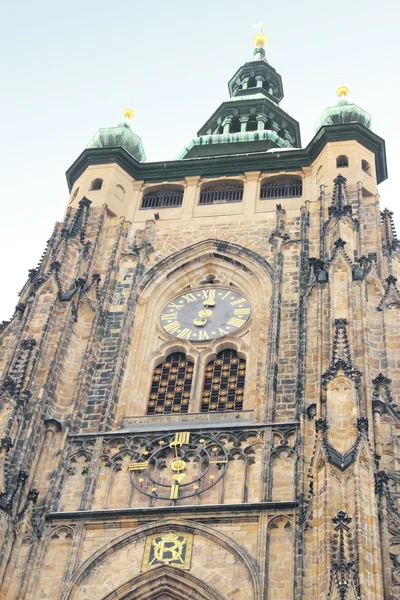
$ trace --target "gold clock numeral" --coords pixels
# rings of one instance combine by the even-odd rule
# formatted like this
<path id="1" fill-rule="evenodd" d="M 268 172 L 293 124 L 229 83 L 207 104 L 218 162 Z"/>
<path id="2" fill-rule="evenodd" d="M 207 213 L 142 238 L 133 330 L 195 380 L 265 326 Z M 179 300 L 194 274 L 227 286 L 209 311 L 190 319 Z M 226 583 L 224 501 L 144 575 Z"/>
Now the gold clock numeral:
<path id="1" fill-rule="evenodd" d="M 229 296 L 231 295 L 231 291 L 229 291 L 225 293 L 221 298 L 221 300 L 223 300 Z"/>
<path id="2" fill-rule="evenodd" d="M 228 332 L 219 327 L 218 328 L 219 332 L 221 336 L 229 334 L 228 333 Z"/>
<path id="3" fill-rule="evenodd" d="M 184 328 L 177 336 L 178 338 L 183 339 L 189 339 L 193 332 L 190 328 Z"/>
<path id="4" fill-rule="evenodd" d="M 227 320 L 227 324 L 235 327 L 239 327 L 244 324 L 245 321 L 242 320 L 235 317 L 232 317 L 228 322 Z"/>
<path id="5" fill-rule="evenodd" d="M 171 486 L 170 499 L 177 499 L 179 494 L 179 485 L 173 485 Z"/>
<path id="6" fill-rule="evenodd" d="M 239 298 L 239 299 L 232 301 L 231 304 L 233 306 L 240 304 L 247 301 L 246 300 L 245 298 Z"/>
<path id="7" fill-rule="evenodd" d="M 215 298 L 215 289 L 209 289 L 207 290 L 202 290 L 203 297 L 202 295 L 202 297 L 207 299 L 211 299 Z"/>
<path id="8" fill-rule="evenodd" d="M 177 319 L 177 312 L 173 313 L 167 314 L 169 313 L 163 314 L 161 316 L 161 320 L 172 320 L 172 321 Z"/>
<path id="9" fill-rule="evenodd" d="M 190 432 L 176 432 L 174 440 L 170 443 L 170 447 L 179 446 L 177 445 L 181 446 L 185 444 L 189 444 L 190 440 Z"/>
<path id="10" fill-rule="evenodd" d="M 168 333 L 172 334 L 176 332 L 181 326 L 179 322 L 178 321 L 174 321 L 164 326 L 164 328 Z"/>
<path id="11" fill-rule="evenodd" d="M 209 339 L 209 334 L 208 336 L 207 331 L 203 330 L 199 330 L 199 341 L 205 340 Z"/>
<path id="12" fill-rule="evenodd" d="M 173 301 L 168 304 L 168 308 L 173 308 L 177 310 L 180 310 L 182 307 L 182 305 L 175 304 Z"/>
<path id="13" fill-rule="evenodd" d="M 188 303 L 192 303 L 190 302 L 196 301 L 196 297 L 191 293 L 186 294 L 182 295 L 182 299 L 183 297 L 187 302 Z"/>
<path id="14" fill-rule="evenodd" d="M 144 462 L 131 463 L 129 464 L 128 469 L 130 471 L 141 471 L 147 469 L 148 465 L 148 461 L 142 461 Z"/>
<path id="15" fill-rule="evenodd" d="M 246 315 L 250 314 L 250 308 L 237 308 L 234 310 L 234 314 L 237 315 Z"/>

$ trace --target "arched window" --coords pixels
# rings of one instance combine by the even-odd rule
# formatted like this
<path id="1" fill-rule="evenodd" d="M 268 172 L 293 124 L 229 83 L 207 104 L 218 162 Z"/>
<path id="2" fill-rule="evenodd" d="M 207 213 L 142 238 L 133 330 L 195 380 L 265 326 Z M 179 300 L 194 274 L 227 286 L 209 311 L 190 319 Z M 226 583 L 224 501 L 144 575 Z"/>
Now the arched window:
<path id="1" fill-rule="evenodd" d="M 241 128 L 241 126 L 240 121 L 238 117 L 234 117 L 232 120 L 230 130 L 231 133 L 236 133 L 240 132 Z"/>
<path id="2" fill-rule="evenodd" d="M 345 155 L 339 155 L 336 160 L 336 164 L 337 168 L 339 168 L 348 167 L 349 165 L 348 157 Z"/>
<path id="3" fill-rule="evenodd" d="M 216 182 L 201 188 L 199 205 L 207 205 L 221 203 L 241 202 L 243 198 L 243 184 L 238 181 L 237 184 L 223 183 Z"/>
<path id="4" fill-rule="evenodd" d="M 93 180 L 89 189 L 89 191 L 96 191 L 101 189 L 103 184 L 103 180 L 101 178 L 97 178 Z"/>
<path id="5" fill-rule="evenodd" d="M 363 159 L 361 162 L 362 170 L 368 174 L 371 175 L 371 167 L 368 161 L 367 161 Z"/>
<path id="6" fill-rule="evenodd" d="M 255 77 L 250 77 L 252 78 L 249 78 L 247 87 L 249 88 L 253 88 L 256 87 L 257 83 Z"/>
<path id="7" fill-rule="evenodd" d="M 230 349 L 226 349 L 217 354 L 217 358 L 207 364 L 202 395 L 201 412 L 222 412 L 232 410 L 242 410 L 245 379 L 246 360 L 238 358 L 236 350 Z"/>
<path id="8" fill-rule="evenodd" d="M 166 357 L 165 362 L 158 364 L 154 370 L 151 389 L 147 407 L 147 414 L 151 415 L 175 413 L 187 413 L 188 409 L 192 382 L 193 374 L 193 362 L 187 361 L 184 353 L 176 352 Z"/>
<path id="9" fill-rule="evenodd" d="M 267 181 L 261 185 L 260 194 L 260 200 L 283 198 L 298 197 L 302 197 L 302 179 L 294 177 L 290 178 L 283 176 L 268 178 Z"/>
<path id="10" fill-rule="evenodd" d="M 316 178 L 316 182 L 318 183 L 322 177 L 323 173 L 323 167 L 324 166 L 320 165 L 317 171 Z"/>
<path id="11" fill-rule="evenodd" d="M 250 132 L 253 131 L 257 131 L 257 121 L 255 116 L 250 116 L 248 122 L 247 121 L 246 131 Z"/>
<path id="12" fill-rule="evenodd" d="M 115 194 L 119 200 L 123 201 L 125 193 L 125 190 L 121 185 L 117 184 L 115 190 Z"/>
<path id="13" fill-rule="evenodd" d="M 141 209 L 164 208 L 172 208 L 181 206 L 183 201 L 184 190 L 167 185 L 151 189 L 144 193 L 141 206 Z"/>

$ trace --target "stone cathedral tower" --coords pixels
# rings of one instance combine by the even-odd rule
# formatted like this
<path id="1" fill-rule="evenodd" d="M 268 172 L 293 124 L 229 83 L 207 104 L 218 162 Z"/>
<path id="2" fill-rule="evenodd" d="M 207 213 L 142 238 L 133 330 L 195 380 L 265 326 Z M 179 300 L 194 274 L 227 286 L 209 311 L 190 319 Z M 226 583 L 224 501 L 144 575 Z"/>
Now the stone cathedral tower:
<path id="1" fill-rule="evenodd" d="M 347 99 L 348 88 L 339 88 L 340 102 L 323 113 L 311 142 L 302 149 L 298 122 L 279 106 L 284 94 L 281 77 L 265 58 L 265 34 L 255 36 L 255 54 L 229 80 L 229 99 L 221 104 L 175 162 L 146 163 L 142 142 L 126 121 L 107 129 L 101 129 L 66 173 L 71 193 L 63 222 L 57 224 L 37 267 L 30 271 L 12 320 L 2 323 L 0 337 L 0 600 L 393 600 L 400 597 L 400 288 L 400 249 L 390 212 L 381 208 L 376 186 L 387 177 L 384 141 L 370 130 L 370 116 Z"/>

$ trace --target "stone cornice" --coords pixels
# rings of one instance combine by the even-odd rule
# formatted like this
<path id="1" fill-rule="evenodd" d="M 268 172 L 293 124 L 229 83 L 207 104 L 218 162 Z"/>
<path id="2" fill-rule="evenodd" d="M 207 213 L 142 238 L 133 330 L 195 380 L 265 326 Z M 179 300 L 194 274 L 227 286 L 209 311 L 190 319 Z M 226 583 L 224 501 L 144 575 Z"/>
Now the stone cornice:
<path id="1" fill-rule="evenodd" d="M 88 166 L 115 163 L 117 164 L 135 179 L 151 182 L 182 180 L 189 176 L 213 177 L 242 175 L 246 171 L 276 172 L 281 171 L 298 171 L 312 163 L 319 155 L 327 143 L 341 141 L 356 141 L 363 145 L 375 154 L 376 168 L 378 184 L 387 178 L 386 152 L 384 140 L 357 122 L 346 124 L 325 126 L 320 129 L 305 149 L 290 150 L 271 152 L 256 152 L 247 154 L 227 155 L 162 162 L 140 163 L 121 147 L 95 148 L 86 148 L 68 170 L 66 175 L 69 188 L 72 189 L 74 183 Z"/>
<path id="2" fill-rule="evenodd" d="M 46 521 L 75 520 L 85 520 L 89 521 L 110 519 L 125 518 L 129 517 L 134 518 L 141 516 L 148 518 L 160 515 L 163 517 L 183 513 L 192 513 L 196 514 L 196 518 L 199 513 L 229 513 L 231 519 L 233 512 L 236 518 L 241 514 L 250 512 L 257 513 L 268 511 L 274 511 L 285 512 L 298 509 L 299 505 L 299 501 L 285 501 L 283 502 L 266 502 L 235 504 L 190 505 L 134 508 L 93 510 L 83 511 L 83 510 L 63 512 L 49 512 L 46 516 Z"/>

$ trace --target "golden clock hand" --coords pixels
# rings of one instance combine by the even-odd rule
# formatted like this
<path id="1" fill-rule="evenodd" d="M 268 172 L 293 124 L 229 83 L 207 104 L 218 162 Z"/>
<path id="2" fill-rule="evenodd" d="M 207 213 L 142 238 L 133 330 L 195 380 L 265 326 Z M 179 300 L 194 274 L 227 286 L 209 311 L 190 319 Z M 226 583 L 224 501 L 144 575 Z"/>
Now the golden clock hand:
<path id="1" fill-rule="evenodd" d="M 215 306 L 215 300 L 213 298 L 209 298 L 205 300 L 204 299 L 203 303 L 206 307 Z"/>

